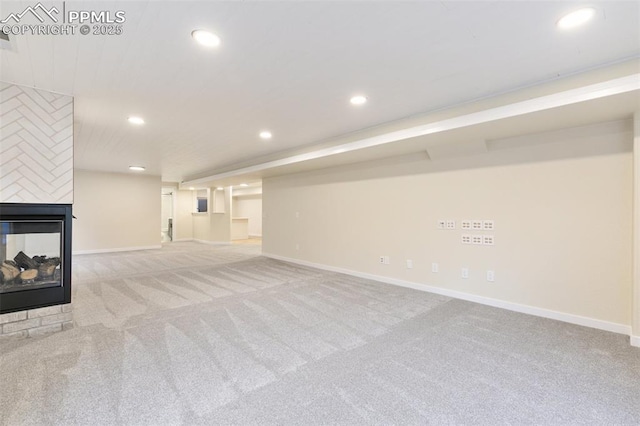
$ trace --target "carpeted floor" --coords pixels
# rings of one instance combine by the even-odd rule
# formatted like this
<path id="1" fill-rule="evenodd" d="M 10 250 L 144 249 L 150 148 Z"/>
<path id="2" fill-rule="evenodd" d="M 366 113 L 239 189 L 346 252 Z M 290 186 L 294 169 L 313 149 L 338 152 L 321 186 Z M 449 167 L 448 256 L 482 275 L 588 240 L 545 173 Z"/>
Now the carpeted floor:
<path id="1" fill-rule="evenodd" d="M 268 259 L 259 256 L 260 246 L 240 245 L 215 247 L 193 243 L 172 243 L 159 250 L 74 257 L 74 329 L 42 338 L 0 343 L 0 424 L 12 425 L 207 424 L 263 425 L 478 424 L 551 424 L 640 425 L 640 350 L 630 347 L 627 337 Z"/>

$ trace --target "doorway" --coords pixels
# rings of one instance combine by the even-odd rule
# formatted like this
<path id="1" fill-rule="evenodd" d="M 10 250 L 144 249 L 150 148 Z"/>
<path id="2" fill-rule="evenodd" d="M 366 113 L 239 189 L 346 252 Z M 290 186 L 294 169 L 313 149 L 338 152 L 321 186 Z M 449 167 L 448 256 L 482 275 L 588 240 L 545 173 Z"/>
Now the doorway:
<path id="1" fill-rule="evenodd" d="M 254 183 L 254 187 L 234 189 L 232 204 L 232 218 L 231 239 L 233 244 L 262 245 L 262 222 L 263 218 L 262 209 L 262 194 L 261 187 Z"/>
<path id="2" fill-rule="evenodd" d="M 173 188 L 162 188 L 161 197 L 161 243 L 169 242 L 173 241 L 174 230 L 173 217 L 174 205 Z"/>

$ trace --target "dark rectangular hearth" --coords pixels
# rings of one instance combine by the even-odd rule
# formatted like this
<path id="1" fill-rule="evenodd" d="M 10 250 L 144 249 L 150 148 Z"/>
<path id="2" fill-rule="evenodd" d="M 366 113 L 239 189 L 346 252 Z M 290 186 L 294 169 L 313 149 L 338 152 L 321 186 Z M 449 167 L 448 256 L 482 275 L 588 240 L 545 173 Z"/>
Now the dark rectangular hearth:
<path id="1" fill-rule="evenodd" d="M 26 204 L 0 203 L 0 313 L 19 311 L 66 303 L 70 303 L 71 295 L 71 233 L 72 223 L 71 204 Z"/>

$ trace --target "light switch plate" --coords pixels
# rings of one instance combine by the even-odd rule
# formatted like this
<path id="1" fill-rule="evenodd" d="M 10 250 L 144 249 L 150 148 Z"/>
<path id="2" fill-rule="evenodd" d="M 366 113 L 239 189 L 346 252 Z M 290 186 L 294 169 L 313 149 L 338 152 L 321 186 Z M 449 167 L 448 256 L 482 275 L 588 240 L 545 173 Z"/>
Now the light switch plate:
<path id="1" fill-rule="evenodd" d="M 464 266 L 461 270 L 461 278 L 466 279 L 470 278 L 469 277 L 469 269 L 465 267 Z"/>

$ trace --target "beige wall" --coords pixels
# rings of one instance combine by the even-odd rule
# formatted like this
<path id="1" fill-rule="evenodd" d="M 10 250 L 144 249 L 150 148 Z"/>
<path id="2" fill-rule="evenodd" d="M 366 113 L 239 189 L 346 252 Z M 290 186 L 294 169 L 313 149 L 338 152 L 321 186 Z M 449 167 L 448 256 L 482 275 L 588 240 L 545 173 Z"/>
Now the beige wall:
<path id="1" fill-rule="evenodd" d="M 249 236 L 254 237 L 258 237 L 262 236 L 262 194 L 258 194 L 254 195 L 248 195 L 240 197 L 234 197 L 233 208 L 233 217 L 244 217 L 248 218 L 248 228 Z"/>
<path id="2" fill-rule="evenodd" d="M 161 179 L 157 176 L 152 176 L 75 170 L 75 180 L 73 213 L 77 217 L 73 225 L 73 252 L 79 252 L 160 247 Z"/>
<path id="3" fill-rule="evenodd" d="M 174 241 L 187 240 L 191 240 L 193 237 L 193 223 L 192 214 L 195 210 L 195 205 L 193 191 L 183 190 L 176 190 L 176 204 L 174 207 Z"/>
<path id="4" fill-rule="evenodd" d="M 263 180 L 264 238 L 263 249 L 265 253 L 439 288 L 629 326 L 631 321 L 632 263 L 632 163 L 630 122 L 618 122 L 488 143 L 490 153 L 431 161 L 424 154 Z M 496 227 L 495 232 L 468 232 L 472 234 L 494 234 L 495 246 L 462 245 L 460 223 L 464 219 L 493 219 Z M 437 230 L 437 222 L 440 218 L 456 220 L 456 230 Z M 495 282 L 486 282 L 486 270 L 495 270 Z M 379 264 L 379 256 L 390 256 L 390 265 Z M 461 279 L 462 267 L 469 267 L 470 278 Z M 431 273 L 431 262 L 439 263 L 439 273 Z M 413 269 L 406 269 L 406 259 L 413 260 Z"/>

